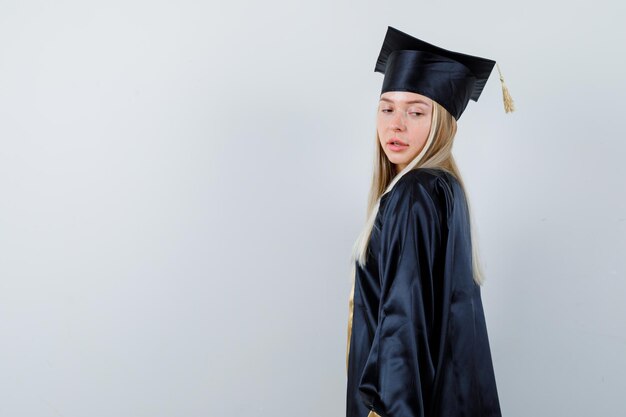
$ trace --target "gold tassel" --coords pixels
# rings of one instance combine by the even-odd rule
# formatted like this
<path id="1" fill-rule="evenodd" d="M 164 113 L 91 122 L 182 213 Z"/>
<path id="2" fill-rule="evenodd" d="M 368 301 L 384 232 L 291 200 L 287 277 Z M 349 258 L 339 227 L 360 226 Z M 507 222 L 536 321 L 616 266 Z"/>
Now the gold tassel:
<path id="1" fill-rule="evenodd" d="M 500 71 L 499 65 L 496 63 L 497 68 L 499 73 L 499 77 L 501 82 L 502 88 L 504 105 L 505 111 L 506 113 L 513 112 L 515 109 L 513 100 L 509 92 L 507 87 L 504 82 L 504 79 Z"/>

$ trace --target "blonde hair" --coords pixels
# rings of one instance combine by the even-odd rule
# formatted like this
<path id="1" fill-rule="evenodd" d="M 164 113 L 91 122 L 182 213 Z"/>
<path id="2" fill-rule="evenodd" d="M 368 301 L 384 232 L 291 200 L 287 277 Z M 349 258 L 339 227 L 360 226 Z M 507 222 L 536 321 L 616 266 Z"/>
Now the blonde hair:
<path id="1" fill-rule="evenodd" d="M 382 195 L 391 190 L 398 180 L 406 173 L 417 168 L 438 168 L 447 171 L 456 178 L 465 193 L 466 189 L 451 151 L 457 128 L 456 121 L 452 115 L 438 103 L 433 100 L 433 107 L 430 131 L 423 149 L 401 172 L 396 175 L 395 167 L 389 160 L 383 151 L 377 132 L 376 139 L 374 169 L 368 201 L 367 220 L 353 247 L 351 259 L 352 269 L 352 283 L 354 283 L 356 269 L 355 260 L 361 267 L 365 266 L 369 241 L 378 211 Z M 482 285 L 485 279 L 480 262 L 476 236 L 469 200 L 467 201 L 470 217 L 470 228 L 472 251 L 472 267 L 474 280 L 478 285 Z"/>

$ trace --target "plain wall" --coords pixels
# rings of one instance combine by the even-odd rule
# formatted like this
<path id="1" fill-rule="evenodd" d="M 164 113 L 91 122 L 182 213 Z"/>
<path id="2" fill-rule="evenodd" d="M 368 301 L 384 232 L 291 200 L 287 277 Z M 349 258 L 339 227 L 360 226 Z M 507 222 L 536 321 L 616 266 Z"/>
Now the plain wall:
<path id="1" fill-rule="evenodd" d="M 388 24 L 441 47 L 497 60 L 518 111 L 505 115 L 496 68 L 477 103 L 471 102 L 460 120 L 454 151 L 470 194 L 487 280 L 482 291 L 503 416 L 623 416 L 626 381 L 626 144 L 624 132 L 625 3 L 605 0 L 590 2 L 346 2 L 38 1 L 3 1 L 0 9 L 0 417 L 345 416 L 345 357 L 351 247 L 363 224 L 374 151 L 375 112 L 383 76 L 374 67 Z"/>

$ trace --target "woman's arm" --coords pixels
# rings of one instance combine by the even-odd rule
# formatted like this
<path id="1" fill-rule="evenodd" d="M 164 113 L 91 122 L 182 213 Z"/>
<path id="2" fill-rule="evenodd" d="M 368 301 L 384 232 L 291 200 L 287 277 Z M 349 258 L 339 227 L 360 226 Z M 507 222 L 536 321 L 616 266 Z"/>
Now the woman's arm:
<path id="1" fill-rule="evenodd" d="M 381 296 L 378 315 L 378 325 L 375 332 L 372 345 L 359 386 L 365 404 L 372 411 L 368 417 L 381 416 L 385 417 L 406 416 L 423 417 L 428 415 L 434 390 L 435 371 L 440 341 L 441 325 L 439 321 L 442 302 L 436 281 L 441 275 L 436 262 L 439 255 L 442 236 L 442 217 L 445 211 L 431 186 L 433 182 L 423 182 L 420 176 L 415 175 L 396 184 L 384 209 L 380 243 L 380 254 Z"/>

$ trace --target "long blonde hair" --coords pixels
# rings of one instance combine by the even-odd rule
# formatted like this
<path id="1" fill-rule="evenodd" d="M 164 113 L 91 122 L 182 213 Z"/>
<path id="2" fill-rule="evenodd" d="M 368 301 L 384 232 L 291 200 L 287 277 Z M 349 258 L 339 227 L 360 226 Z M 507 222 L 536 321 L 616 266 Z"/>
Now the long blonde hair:
<path id="1" fill-rule="evenodd" d="M 353 247 L 351 259 L 353 285 L 356 271 L 355 260 L 361 267 L 365 266 L 369 242 L 382 195 L 391 190 L 398 180 L 406 173 L 416 168 L 438 168 L 447 171 L 456 178 L 465 193 L 466 188 L 461 177 L 459 170 L 452 154 L 453 141 L 457 130 L 456 121 L 452 115 L 438 103 L 433 100 L 433 107 L 430 131 L 423 149 L 401 172 L 396 175 L 395 166 L 390 162 L 381 146 L 378 133 L 376 133 L 375 157 L 372 181 L 368 201 L 367 220 Z M 467 201 L 470 217 L 470 227 L 472 251 L 472 265 L 474 281 L 479 285 L 483 284 L 485 279 L 480 262 L 476 236 L 469 197 Z"/>

